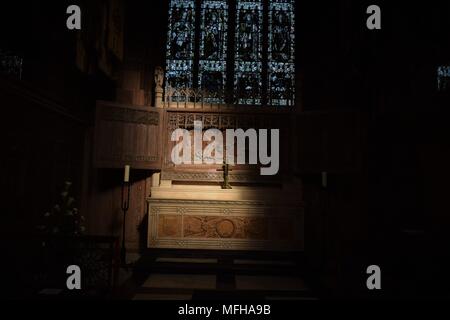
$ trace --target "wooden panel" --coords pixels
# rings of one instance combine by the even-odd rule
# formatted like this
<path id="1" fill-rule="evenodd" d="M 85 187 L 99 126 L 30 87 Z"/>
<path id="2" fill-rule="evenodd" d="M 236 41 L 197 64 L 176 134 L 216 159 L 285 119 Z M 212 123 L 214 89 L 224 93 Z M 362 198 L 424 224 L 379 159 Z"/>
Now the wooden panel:
<path id="1" fill-rule="evenodd" d="M 187 216 L 184 220 L 184 226 L 183 233 L 184 237 L 193 239 L 197 238 L 208 239 L 218 239 L 222 238 L 227 239 L 239 239 L 262 240 L 268 240 L 268 229 L 267 218 L 235 217 L 219 217 L 197 216 Z"/>
<path id="2" fill-rule="evenodd" d="M 121 209 L 121 181 L 123 174 L 122 170 L 95 170 L 89 195 L 89 212 L 86 217 L 88 230 L 90 234 L 105 235 L 116 235 L 121 237 L 122 233 L 123 219 L 123 212 Z M 126 216 L 126 246 L 128 250 L 133 251 L 146 247 L 147 219 L 147 207 L 146 197 L 150 194 L 151 184 L 151 177 L 148 172 L 142 171 L 133 173 L 130 200 L 130 207 Z"/>
<path id="3" fill-rule="evenodd" d="M 177 216 L 166 215 L 161 217 L 158 222 L 158 233 L 161 238 L 180 237 L 181 237 L 182 231 L 182 221 L 181 217 Z"/>
<path id="4" fill-rule="evenodd" d="M 143 107 L 129 106 L 111 103 L 99 102 L 97 106 L 96 115 L 95 136 L 94 155 L 95 153 L 94 164 L 95 168 L 120 168 L 127 164 L 132 166 L 135 169 L 160 169 L 161 165 L 161 151 L 160 127 L 162 115 L 161 110 L 149 107 Z"/>

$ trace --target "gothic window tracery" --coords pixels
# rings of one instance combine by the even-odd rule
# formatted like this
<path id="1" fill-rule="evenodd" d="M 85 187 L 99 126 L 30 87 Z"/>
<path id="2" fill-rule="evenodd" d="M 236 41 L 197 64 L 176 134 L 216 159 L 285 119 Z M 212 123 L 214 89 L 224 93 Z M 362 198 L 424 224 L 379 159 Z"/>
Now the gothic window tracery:
<path id="1" fill-rule="evenodd" d="M 274 105 L 293 105 L 294 101 L 295 89 L 295 26 L 294 6 L 293 0 L 272 0 L 269 5 L 269 41 L 268 86 L 268 92 L 269 104 Z"/>
<path id="2" fill-rule="evenodd" d="M 252 1 L 242 0 L 237 2 L 236 25 L 234 86 L 235 92 L 235 99 L 238 104 L 260 105 L 262 97 L 262 58 L 263 42 L 263 7 L 262 0 Z"/>
<path id="3" fill-rule="evenodd" d="M 438 90 L 442 92 L 450 90 L 450 66 L 439 66 L 438 69 L 437 73 L 438 75 Z"/>
<path id="4" fill-rule="evenodd" d="M 244 105 L 260 105 L 289 106 L 294 105 L 295 87 L 295 25 L 294 0 L 171 0 L 169 12 L 169 28 L 167 46 L 166 87 L 177 89 L 198 89 L 202 91 L 206 101 L 213 103 L 230 103 Z"/>
<path id="5" fill-rule="evenodd" d="M 167 84 L 175 88 L 189 88 L 193 86 L 194 56 L 195 38 L 195 0 L 172 0 L 170 4 L 169 17 L 169 27 L 167 43 L 167 62 L 166 74 Z"/>
<path id="6" fill-rule="evenodd" d="M 218 103 L 224 103 L 224 95 L 226 87 L 228 36 L 228 1 L 207 0 L 202 2 L 201 21 L 201 33 L 200 52 L 199 73 L 198 80 L 200 88 L 208 93 L 207 102 Z"/>

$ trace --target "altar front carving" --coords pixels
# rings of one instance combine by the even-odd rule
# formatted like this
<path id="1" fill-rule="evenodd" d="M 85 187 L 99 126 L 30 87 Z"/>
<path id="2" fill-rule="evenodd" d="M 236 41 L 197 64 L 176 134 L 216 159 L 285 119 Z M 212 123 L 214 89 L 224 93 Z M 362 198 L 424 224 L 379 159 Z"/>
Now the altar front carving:
<path id="1" fill-rule="evenodd" d="M 154 248 L 207 249 L 282 251 L 303 251 L 304 218 L 303 205 L 294 189 L 270 188 L 235 187 L 230 190 L 223 189 L 219 186 L 163 185 L 152 188 L 152 196 L 148 199 L 149 209 L 149 223 L 148 246 Z"/>

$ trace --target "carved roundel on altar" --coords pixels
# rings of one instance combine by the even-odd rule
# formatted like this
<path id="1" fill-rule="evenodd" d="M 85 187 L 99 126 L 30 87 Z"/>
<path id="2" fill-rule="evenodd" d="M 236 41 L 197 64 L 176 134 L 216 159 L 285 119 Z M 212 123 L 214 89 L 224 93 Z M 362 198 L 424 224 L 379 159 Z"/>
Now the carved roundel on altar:
<path id="1" fill-rule="evenodd" d="M 223 238 L 231 238 L 234 234 L 236 229 L 234 224 L 231 220 L 225 219 L 223 220 L 222 220 L 216 224 L 216 230 L 220 237 Z"/>

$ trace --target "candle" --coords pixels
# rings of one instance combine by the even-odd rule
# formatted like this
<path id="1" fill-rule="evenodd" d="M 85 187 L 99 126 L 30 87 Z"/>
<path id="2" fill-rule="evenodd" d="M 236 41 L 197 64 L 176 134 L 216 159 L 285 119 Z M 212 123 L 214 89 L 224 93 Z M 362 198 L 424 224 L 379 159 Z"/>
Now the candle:
<path id="1" fill-rule="evenodd" d="M 126 165 L 124 171 L 124 182 L 129 182 L 130 170 L 130 166 L 128 165 Z"/>
<path id="2" fill-rule="evenodd" d="M 327 188 L 327 172 L 322 172 L 322 186 L 323 188 Z"/>

